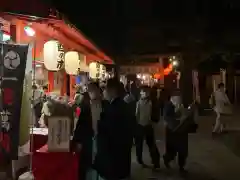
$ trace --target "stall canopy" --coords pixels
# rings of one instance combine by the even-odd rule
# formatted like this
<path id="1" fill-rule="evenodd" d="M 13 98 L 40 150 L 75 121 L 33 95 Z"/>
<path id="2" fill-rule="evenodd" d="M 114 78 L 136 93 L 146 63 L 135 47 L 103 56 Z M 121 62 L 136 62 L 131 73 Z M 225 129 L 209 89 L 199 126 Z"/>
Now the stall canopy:
<path id="1" fill-rule="evenodd" d="M 91 60 L 105 62 L 103 63 L 112 64 L 113 62 L 110 57 L 105 54 L 98 48 L 87 38 L 73 25 L 66 20 L 62 15 L 48 6 L 47 6 L 38 0 L 22 0 L 21 2 L 17 0 L 10 0 L 1 2 L 1 7 L 4 11 L 4 13 L 0 13 L 5 17 L 12 18 L 16 18 L 27 21 L 32 23 L 32 27 L 48 36 L 48 37 L 52 37 L 60 40 L 64 44 L 72 48 L 68 50 L 74 50 L 89 56 Z"/>

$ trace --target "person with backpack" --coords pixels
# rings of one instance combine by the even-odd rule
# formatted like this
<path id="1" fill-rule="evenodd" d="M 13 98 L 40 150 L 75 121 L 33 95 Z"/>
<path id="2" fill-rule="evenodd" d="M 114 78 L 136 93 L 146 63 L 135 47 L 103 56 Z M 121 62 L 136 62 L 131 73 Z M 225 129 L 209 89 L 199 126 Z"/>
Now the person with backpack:
<path id="1" fill-rule="evenodd" d="M 144 139 L 146 139 L 146 141 L 149 151 L 154 169 L 156 170 L 160 168 L 160 154 L 157 147 L 155 139 L 153 124 L 156 116 L 152 114 L 157 113 L 153 111 L 153 103 L 150 96 L 150 88 L 146 86 L 143 86 L 141 90 L 140 95 L 141 97 L 136 106 L 136 114 L 137 124 L 135 137 L 136 149 L 136 154 L 138 163 L 144 167 L 146 166 L 142 159 L 143 145 Z"/>

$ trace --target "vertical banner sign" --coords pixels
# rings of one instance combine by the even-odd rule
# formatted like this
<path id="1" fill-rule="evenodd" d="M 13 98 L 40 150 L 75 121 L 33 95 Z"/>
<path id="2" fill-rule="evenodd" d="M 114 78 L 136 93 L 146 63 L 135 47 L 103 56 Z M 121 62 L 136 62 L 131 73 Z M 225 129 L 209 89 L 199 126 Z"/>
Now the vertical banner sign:
<path id="1" fill-rule="evenodd" d="M 71 120 L 67 117 L 61 116 L 57 117 L 50 117 L 48 123 L 49 121 L 48 127 L 49 131 L 48 132 L 48 148 L 49 152 L 69 152 L 70 144 L 70 124 Z"/>
<path id="2" fill-rule="evenodd" d="M 0 115 L 1 125 L 1 135 L 6 139 L 1 139 L 1 150 L 8 155 L 13 159 L 17 159 L 18 157 L 19 135 L 21 108 L 23 89 L 23 83 L 25 74 L 26 62 L 28 50 L 28 46 L 26 45 L 2 44 L 1 42 L 0 47 L 1 56 L 0 61 L 0 76 L 1 94 L 0 105 L 1 103 L 0 111 L 1 117 Z M 3 141 L 8 140 L 8 143 Z"/>
<path id="3" fill-rule="evenodd" d="M 100 77 L 100 64 L 98 63 L 96 63 L 96 69 L 97 73 L 96 74 L 96 78 L 99 79 Z"/>
<path id="4" fill-rule="evenodd" d="M 58 42 L 58 46 L 57 44 L 58 48 L 58 50 L 59 54 L 57 58 L 57 67 L 59 70 L 62 69 L 64 62 L 65 54 L 64 53 L 64 49 L 63 45 Z"/>

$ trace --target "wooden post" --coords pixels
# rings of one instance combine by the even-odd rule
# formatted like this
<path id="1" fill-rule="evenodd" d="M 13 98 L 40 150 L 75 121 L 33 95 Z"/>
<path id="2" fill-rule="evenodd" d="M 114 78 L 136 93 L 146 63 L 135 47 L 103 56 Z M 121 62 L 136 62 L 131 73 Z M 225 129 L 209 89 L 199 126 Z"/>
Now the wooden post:
<path id="1" fill-rule="evenodd" d="M 226 85 L 227 94 L 231 103 L 234 103 L 234 98 L 235 100 L 234 93 L 235 95 L 234 90 L 234 78 L 235 80 L 234 75 L 234 70 L 232 66 L 230 66 L 227 68 L 226 79 L 226 83 L 225 87 Z"/>
<path id="2" fill-rule="evenodd" d="M 184 106 L 187 106 L 193 102 L 193 89 L 192 72 L 191 61 L 195 61 L 194 60 L 190 54 L 184 54 L 184 55 L 180 61 L 180 70 L 181 74 L 180 81 L 180 89 L 182 97 L 182 99 Z"/>

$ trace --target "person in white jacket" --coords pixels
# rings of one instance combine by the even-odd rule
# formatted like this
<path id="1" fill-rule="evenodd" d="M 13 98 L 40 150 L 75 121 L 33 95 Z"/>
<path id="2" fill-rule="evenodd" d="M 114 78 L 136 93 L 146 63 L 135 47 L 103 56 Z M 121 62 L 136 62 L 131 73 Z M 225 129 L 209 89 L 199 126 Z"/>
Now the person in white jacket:
<path id="1" fill-rule="evenodd" d="M 216 112 L 217 118 L 216 116 L 216 121 L 213 129 L 213 133 L 221 133 L 223 128 L 223 126 L 221 120 L 222 115 L 231 114 L 231 104 L 227 95 L 225 92 L 224 84 L 222 83 L 221 82 L 218 86 L 218 89 L 213 93 L 213 97 L 215 102 L 214 101 L 215 106 L 214 107 L 214 111 Z"/>

